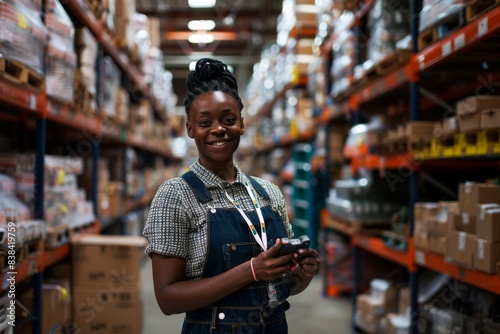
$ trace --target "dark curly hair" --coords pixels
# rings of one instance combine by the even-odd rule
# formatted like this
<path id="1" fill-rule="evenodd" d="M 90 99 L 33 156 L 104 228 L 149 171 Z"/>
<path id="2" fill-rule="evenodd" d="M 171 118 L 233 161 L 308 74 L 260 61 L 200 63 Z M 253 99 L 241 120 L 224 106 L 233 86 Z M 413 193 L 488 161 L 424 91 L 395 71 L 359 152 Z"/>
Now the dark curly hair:
<path id="1" fill-rule="evenodd" d="M 218 60 L 208 58 L 204 58 L 197 61 L 196 65 L 194 70 L 189 72 L 186 82 L 187 92 L 184 104 L 186 112 L 188 116 L 192 103 L 197 96 L 205 92 L 211 92 L 220 91 L 226 93 L 235 98 L 238 104 L 240 111 L 243 109 L 243 104 L 238 92 L 238 84 L 233 74 L 228 69 L 226 64 Z"/>

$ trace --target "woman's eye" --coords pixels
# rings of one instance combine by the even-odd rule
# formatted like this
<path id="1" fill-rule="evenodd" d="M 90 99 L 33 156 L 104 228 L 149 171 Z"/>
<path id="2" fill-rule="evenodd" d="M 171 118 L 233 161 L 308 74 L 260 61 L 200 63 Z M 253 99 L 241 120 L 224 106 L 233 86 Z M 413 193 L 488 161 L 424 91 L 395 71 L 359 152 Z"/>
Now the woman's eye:
<path id="1" fill-rule="evenodd" d="M 236 123 L 236 118 L 230 117 L 232 118 L 229 118 L 225 119 L 225 124 L 229 124 L 232 125 Z"/>
<path id="2" fill-rule="evenodd" d="M 197 124 L 199 124 L 199 126 L 205 127 L 210 126 L 211 122 L 210 124 L 210 121 L 201 121 Z"/>

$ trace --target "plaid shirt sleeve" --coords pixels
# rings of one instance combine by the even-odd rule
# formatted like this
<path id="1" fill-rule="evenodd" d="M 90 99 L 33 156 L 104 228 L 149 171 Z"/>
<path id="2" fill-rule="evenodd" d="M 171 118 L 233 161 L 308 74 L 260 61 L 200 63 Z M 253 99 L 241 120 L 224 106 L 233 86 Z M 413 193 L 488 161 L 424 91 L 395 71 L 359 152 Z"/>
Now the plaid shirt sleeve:
<path id="1" fill-rule="evenodd" d="M 186 258 L 187 254 L 188 230 L 188 215 L 187 210 L 183 204 L 181 193 L 179 186 L 180 179 L 176 178 L 163 183 L 159 188 L 152 202 L 147 220 L 143 233 L 148 241 L 146 249 L 146 254 L 156 253 L 161 255 L 165 255 Z"/>

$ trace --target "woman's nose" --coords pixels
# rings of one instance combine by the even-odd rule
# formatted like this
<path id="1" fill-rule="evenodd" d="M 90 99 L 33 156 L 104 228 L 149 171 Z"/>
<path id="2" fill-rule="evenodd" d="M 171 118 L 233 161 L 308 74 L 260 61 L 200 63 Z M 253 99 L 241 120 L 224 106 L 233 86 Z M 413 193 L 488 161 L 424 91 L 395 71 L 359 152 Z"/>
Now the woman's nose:
<path id="1" fill-rule="evenodd" d="M 222 134 L 226 132 L 226 129 L 220 125 L 215 125 L 212 130 L 212 132 L 218 134 Z"/>

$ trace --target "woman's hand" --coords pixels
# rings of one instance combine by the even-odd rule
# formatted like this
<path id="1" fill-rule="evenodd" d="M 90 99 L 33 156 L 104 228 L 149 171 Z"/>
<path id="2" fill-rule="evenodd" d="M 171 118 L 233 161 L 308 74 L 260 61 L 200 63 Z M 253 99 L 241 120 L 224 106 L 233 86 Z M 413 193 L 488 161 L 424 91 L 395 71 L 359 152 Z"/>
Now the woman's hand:
<path id="1" fill-rule="evenodd" d="M 281 278 L 290 271 L 294 263 L 299 257 L 299 253 L 293 253 L 282 256 L 277 255 L 284 246 L 280 239 L 277 239 L 275 245 L 274 245 L 266 251 L 261 253 L 253 259 L 253 270 L 257 279 L 266 281 L 275 280 Z"/>

